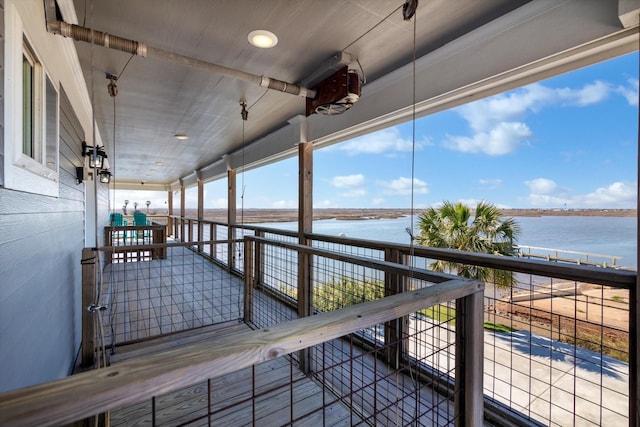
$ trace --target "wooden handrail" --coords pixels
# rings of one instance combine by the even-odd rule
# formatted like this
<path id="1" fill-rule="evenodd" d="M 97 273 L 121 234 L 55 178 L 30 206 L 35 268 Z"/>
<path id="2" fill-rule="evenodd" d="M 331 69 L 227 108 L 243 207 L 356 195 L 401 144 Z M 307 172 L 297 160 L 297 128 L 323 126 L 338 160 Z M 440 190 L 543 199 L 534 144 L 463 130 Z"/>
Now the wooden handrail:
<path id="1" fill-rule="evenodd" d="M 42 426 L 64 424 L 124 405 L 132 404 L 197 383 L 203 379 L 221 376 L 261 362 L 269 360 L 416 312 L 426 307 L 475 294 L 483 290 L 484 284 L 478 281 L 459 279 L 434 285 L 430 287 L 352 306 L 338 310 L 280 324 L 270 328 L 250 331 L 223 337 L 211 342 L 201 342 L 187 345 L 155 355 L 148 355 L 113 366 L 26 388 L 0 394 L 0 425 L 24 426 L 37 425 Z M 483 319 L 468 319 L 468 321 L 481 323 Z"/>
<path id="2" fill-rule="evenodd" d="M 396 249 L 407 255 L 492 268 L 516 272 L 576 281 L 580 281 L 625 289 L 630 289 L 636 286 L 637 271 L 618 270 L 587 265 L 572 265 L 512 257 L 446 249 L 379 241 L 341 237 L 312 233 L 304 233 L 305 237 L 311 240 L 378 250 Z M 235 227 L 240 227 L 250 230 L 298 238 L 298 232 L 251 225 L 242 225 L 236 224 Z M 224 226 L 229 225 L 219 221 L 202 220 L 202 222 Z"/>

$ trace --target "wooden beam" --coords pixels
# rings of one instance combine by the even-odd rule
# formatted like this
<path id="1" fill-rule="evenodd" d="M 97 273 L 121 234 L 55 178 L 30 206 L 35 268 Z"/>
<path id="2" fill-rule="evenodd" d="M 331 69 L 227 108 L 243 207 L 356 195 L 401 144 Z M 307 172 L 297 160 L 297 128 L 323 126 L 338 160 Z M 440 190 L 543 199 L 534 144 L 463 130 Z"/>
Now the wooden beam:
<path id="1" fill-rule="evenodd" d="M 209 341 L 195 343 L 154 355 L 145 356 L 113 366 L 22 389 L 0 394 L 0 425 L 23 426 L 44 426 L 64 424 L 124 405 L 129 405 L 200 382 L 204 379 L 218 377 L 264 361 L 270 360 L 415 312 L 432 305 L 464 297 L 481 291 L 484 286 L 482 282 L 460 279 L 430 286 L 426 288 L 352 306 L 342 309 L 280 324 L 269 328 L 249 331 Z M 482 324 L 482 317 L 468 321 Z"/>
<path id="2" fill-rule="evenodd" d="M 197 239 L 199 242 L 203 240 L 203 225 L 202 221 L 204 218 L 204 180 L 199 179 L 197 183 L 197 196 L 198 200 L 197 213 L 198 224 L 197 225 Z M 198 244 L 198 251 L 202 252 L 203 248 L 202 244 Z"/>
<path id="3" fill-rule="evenodd" d="M 256 259 L 254 255 L 254 248 L 260 243 L 246 239 L 244 242 L 244 311 L 243 318 L 245 323 L 252 324 L 254 323 L 253 314 L 253 299 L 255 283 L 255 263 Z"/>
<path id="4" fill-rule="evenodd" d="M 167 195 L 168 199 L 168 211 L 167 228 L 167 232 L 171 235 L 175 235 L 174 231 L 173 230 L 173 220 L 172 216 L 174 215 L 173 208 L 173 191 L 169 190 Z"/>
<path id="5" fill-rule="evenodd" d="M 456 300 L 456 308 L 455 371 L 455 393 L 454 397 L 456 418 L 456 426 L 483 426 L 483 412 L 484 408 L 483 401 L 483 385 L 484 331 L 483 327 L 484 319 L 483 293 L 478 292 Z"/>
<path id="6" fill-rule="evenodd" d="M 98 252 L 92 248 L 83 248 L 81 261 L 82 269 L 82 304 L 81 309 L 82 317 L 82 342 L 81 346 L 82 360 L 82 368 L 93 367 L 95 360 L 95 336 L 94 313 L 88 311 L 88 307 L 94 304 L 96 287 L 96 264 Z"/>
<path id="7" fill-rule="evenodd" d="M 184 231 L 185 206 L 186 196 L 186 190 L 184 185 L 181 181 L 180 192 L 180 229 L 178 237 L 183 241 L 187 240 Z"/>
<path id="8" fill-rule="evenodd" d="M 299 191 L 298 198 L 299 203 L 298 216 L 298 244 L 303 245 L 310 245 L 310 241 L 305 237 L 305 233 L 312 233 L 313 213 L 312 195 L 313 185 L 313 144 L 308 142 L 301 142 L 298 146 L 299 174 L 298 187 Z M 305 252 L 298 252 L 298 287 L 297 291 L 298 307 L 298 314 L 299 318 L 311 316 L 313 303 L 312 299 L 313 291 L 312 287 L 313 257 Z M 300 368 L 304 373 L 308 373 L 311 365 L 311 349 L 302 349 L 299 354 Z M 301 118 L 300 135 L 300 141 L 306 141 L 306 126 L 301 126 L 307 122 Z"/>
<path id="9" fill-rule="evenodd" d="M 237 171 L 234 169 L 229 169 L 227 172 L 228 198 L 227 215 L 228 233 L 227 237 L 228 241 L 227 251 L 228 261 L 228 268 L 230 272 L 234 267 L 234 259 L 233 255 L 234 251 L 234 245 L 233 241 L 235 232 L 235 225 L 237 221 L 237 189 L 236 179 Z"/>

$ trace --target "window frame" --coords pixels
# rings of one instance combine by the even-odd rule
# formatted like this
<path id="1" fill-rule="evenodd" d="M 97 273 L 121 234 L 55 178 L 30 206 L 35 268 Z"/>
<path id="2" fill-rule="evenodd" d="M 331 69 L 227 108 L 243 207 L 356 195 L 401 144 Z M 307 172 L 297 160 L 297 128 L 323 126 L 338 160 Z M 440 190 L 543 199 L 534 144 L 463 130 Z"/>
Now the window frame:
<path id="1" fill-rule="evenodd" d="M 3 159 L 4 173 L 3 179 L 4 187 L 25 192 L 57 197 L 59 193 L 59 159 L 60 135 L 59 122 L 60 96 L 59 81 L 51 74 L 38 51 L 38 46 L 30 36 L 14 6 L 10 5 L 5 11 L 5 119 L 5 131 Z M 26 127 L 24 103 L 26 94 L 24 90 L 25 74 L 25 59 L 31 66 L 32 93 L 28 94 L 32 100 L 31 121 L 28 125 L 32 130 L 31 153 L 26 147 L 24 136 Z"/>

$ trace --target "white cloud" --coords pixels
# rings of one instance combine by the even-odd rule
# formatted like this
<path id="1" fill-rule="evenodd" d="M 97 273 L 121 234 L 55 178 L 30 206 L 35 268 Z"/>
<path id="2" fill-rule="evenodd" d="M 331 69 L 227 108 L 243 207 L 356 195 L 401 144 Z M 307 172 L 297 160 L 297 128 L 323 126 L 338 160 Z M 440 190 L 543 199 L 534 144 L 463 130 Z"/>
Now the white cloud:
<path id="1" fill-rule="evenodd" d="M 636 183 L 615 182 L 606 187 L 601 187 L 590 193 L 577 199 L 578 202 L 582 202 L 585 206 L 594 207 L 608 207 L 612 208 L 617 207 L 632 207 L 636 206 L 637 196 L 637 183 Z"/>
<path id="2" fill-rule="evenodd" d="M 606 99 L 611 91 L 610 85 L 601 81 L 597 81 L 586 85 L 582 89 L 560 88 L 556 90 L 559 100 L 563 101 L 569 105 L 586 106 L 598 103 Z"/>
<path id="3" fill-rule="evenodd" d="M 279 209 L 286 209 L 297 208 L 298 204 L 297 200 L 279 200 L 272 203 L 272 208 Z"/>
<path id="4" fill-rule="evenodd" d="M 544 178 L 539 178 L 528 181 L 525 181 L 525 185 L 527 185 L 532 193 L 537 194 L 549 194 L 554 192 L 557 188 L 557 184 L 552 180 Z"/>
<path id="5" fill-rule="evenodd" d="M 365 183 L 365 179 L 364 175 L 360 174 L 352 174 L 354 175 L 340 176 L 336 176 L 332 178 L 331 183 L 334 187 L 343 188 L 352 188 L 361 186 Z"/>
<path id="6" fill-rule="evenodd" d="M 572 206 L 571 205 L 566 198 L 559 197 L 546 194 L 540 194 L 530 193 L 527 199 L 530 204 L 534 206 L 551 208 L 549 207 L 562 207 L 566 205 Z"/>
<path id="7" fill-rule="evenodd" d="M 325 199 L 325 200 L 314 202 L 314 208 L 328 208 L 337 207 L 337 205 L 333 202 L 331 200 Z"/>
<path id="8" fill-rule="evenodd" d="M 531 192 L 526 199 L 531 206 L 536 206 L 549 208 L 556 207 L 579 208 L 634 208 L 637 204 L 637 183 L 633 183 L 615 182 L 605 187 L 600 187 L 589 193 L 582 195 L 569 195 L 567 191 L 562 189 L 554 182 L 547 179 L 541 178 L 524 183 L 529 186 Z"/>
<path id="9" fill-rule="evenodd" d="M 341 197 L 352 198 L 364 197 L 368 194 L 367 190 L 363 189 L 354 189 L 340 194 Z"/>
<path id="10" fill-rule="evenodd" d="M 469 136 L 449 136 L 444 143 L 445 147 L 454 150 L 469 153 L 482 153 L 493 156 L 509 154 L 523 144 L 534 134 L 523 120 L 529 114 L 537 112 L 548 106 L 554 105 L 575 106 L 579 107 L 592 105 L 603 101 L 613 92 L 617 92 L 626 97 L 629 103 L 637 105 L 638 93 L 638 81 L 631 79 L 628 87 L 620 87 L 616 88 L 605 82 L 597 80 L 578 89 L 570 88 L 551 88 L 538 83 L 532 84 L 507 94 L 502 94 L 483 99 L 460 107 L 456 110 L 468 123 L 473 134 Z"/>
<path id="11" fill-rule="evenodd" d="M 526 124 L 517 122 L 504 122 L 499 124 L 488 132 L 478 132 L 471 137 L 457 136 L 450 136 L 445 143 L 445 147 L 458 151 L 469 153 L 482 153 L 493 156 L 504 155 L 513 151 L 518 147 L 526 142 L 533 134 Z"/>
<path id="12" fill-rule="evenodd" d="M 379 206 L 385 204 L 386 202 L 387 201 L 383 198 L 374 198 L 371 203 L 375 206 Z"/>
<path id="13" fill-rule="evenodd" d="M 345 151 L 350 155 L 354 155 L 363 153 L 374 154 L 379 154 L 393 152 L 410 152 L 414 149 L 412 140 L 403 138 L 397 128 L 393 127 L 384 130 L 361 136 L 351 140 L 335 145 L 335 149 Z M 416 143 L 416 149 L 420 149 L 424 143 Z"/>
<path id="14" fill-rule="evenodd" d="M 553 89 L 544 86 L 536 83 L 528 86 L 519 91 L 516 91 L 509 94 L 502 94 L 468 104 L 459 108 L 459 113 L 468 121 L 471 128 L 476 131 L 485 131 L 496 126 L 499 123 L 507 121 L 515 121 L 523 117 L 529 111 L 537 111 L 549 102 L 555 97 Z"/>
<path id="15" fill-rule="evenodd" d="M 412 192 L 412 178 L 402 177 L 389 182 L 381 181 L 377 182 L 383 189 L 384 194 L 393 195 L 410 195 Z M 420 179 L 414 178 L 413 181 L 413 194 L 427 194 L 429 191 L 429 185 Z"/>
<path id="16" fill-rule="evenodd" d="M 503 181 L 500 179 L 479 179 L 479 184 L 483 186 L 487 187 L 490 189 L 494 189 L 499 188 L 502 184 Z"/>
<path id="17" fill-rule="evenodd" d="M 627 80 L 629 84 L 628 86 L 621 86 L 621 85 L 616 88 L 616 92 L 620 94 L 625 97 L 630 106 L 635 106 L 636 108 L 639 104 L 639 80 L 631 78 Z"/>

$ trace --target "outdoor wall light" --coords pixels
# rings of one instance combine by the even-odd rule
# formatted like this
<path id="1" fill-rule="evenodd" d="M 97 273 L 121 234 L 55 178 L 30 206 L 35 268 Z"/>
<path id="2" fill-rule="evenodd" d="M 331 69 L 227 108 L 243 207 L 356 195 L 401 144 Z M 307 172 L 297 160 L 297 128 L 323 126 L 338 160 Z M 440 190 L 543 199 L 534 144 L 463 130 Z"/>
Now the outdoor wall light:
<path id="1" fill-rule="evenodd" d="M 76 167 L 76 180 L 77 184 L 81 184 L 83 182 L 84 178 L 84 167 L 80 166 L 78 167 Z"/>
<path id="2" fill-rule="evenodd" d="M 110 183 L 111 174 L 109 170 L 100 170 L 98 173 L 100 182 L 103 183 L 107 184 Z"/>
<path id="3" fill-rule="evenodd" d="M 89 167 L 95 169 L 99 169 L 108 168 L 108 163 L 105 164 L 107 156 L 106 152 L 104 151 L 104 147 L 97 146 L 97 147 L 88 146 L 84 140 L 82 143 L 82 153 L 83 157 L 89 157 Z M 95 155 L 93 154 L 95 149 Z"/>

